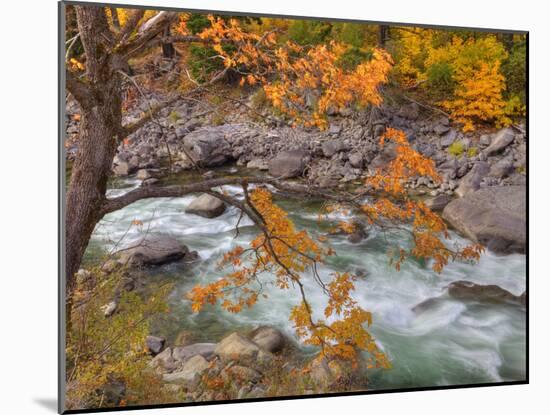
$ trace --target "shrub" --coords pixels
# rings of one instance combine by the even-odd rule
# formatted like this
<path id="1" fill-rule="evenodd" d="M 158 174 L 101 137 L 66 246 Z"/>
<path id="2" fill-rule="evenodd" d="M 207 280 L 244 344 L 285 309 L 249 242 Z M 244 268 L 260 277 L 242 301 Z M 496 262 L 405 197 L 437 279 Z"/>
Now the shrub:
<path id="1" fill-rule="evenodd" d="M 463 143 L 459 141 L 455 141 L 449 146 L 448 150 L 449 154 L 453 155 L 457 157 L 461 156 L 464 152 L 464 147 Z"/>
<path id="2" fill-rule="evenodd" d="M 339 59 L 338 64 L 345 70 L 354 70 L 357 66 L 363 62 L 371 59 L 373 55 L 372 51 L 367 51 L 363 49 L 356 47 L 349 47 L 343 54 Z"/>
<path id="3" fill-rule="evenodd" d="M 251 96 L 251 104 L 254 109 L 261 109 L 265 107 L 268 103 L 268 100 L 265 92 L 263 88 L 258 88 L 255 93 Z"/>
<path id="4" fill-rule="evenodd" d="M 516 96 L 520 99 L 521 104 L 525 105 L 526 93 L 526 45 L 525 40 L 519 43 L 514 45 L 507 59 L 503 62 L 502 71 L 506 78 L 507 96 L 509 98 Z"/>
<path id="5" fill-rule="evenodd" d="M 476 147 L 470 147 L 467 152 L 467 156 L 470 158 L 475 157 L 478 153 L 478 148 Z"/>
<path id="6" fill-rule="evenodd" d="M 427 85 L 429 89 L 429 92 L 436 96 L 437 99 L 442 99 L 447 96 L 452 95 L 456 85 L 452 66 L 448 63 L 442 62 L 440 63 L 435 63 L 428 68 L 427 73 Z"/>
<path id="7" fill-rule="evenodd" d="M 309 20 L 296 20 L 291 22 L 288 31 L 289 38 L 293 41 L 301 45 L 314 45 L 325 41 L 330 33 L 332 28 L 331 24 L 326 22 Z"/>

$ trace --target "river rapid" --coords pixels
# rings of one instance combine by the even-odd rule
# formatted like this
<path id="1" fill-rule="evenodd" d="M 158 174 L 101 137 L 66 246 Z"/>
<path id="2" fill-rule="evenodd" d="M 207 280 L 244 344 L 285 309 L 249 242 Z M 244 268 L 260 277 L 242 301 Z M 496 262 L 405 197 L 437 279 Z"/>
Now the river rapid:
<path id="1" fill-rule="evenodd" d="M 440 275 L 433 272 L 429 264 L 407 259 L 398 273 L 389 263 L 386 249 L 398 243 L 403 244 L 405 235 L 370 231 L 369 236 L 358 244 L 349 243 L 345 236 L 331 236 L 328 241 L 337 253 L 318 269 L 325 280 L 335 271 L 367 274 L 357 280 L 354 298 L 363 308 L 373 313 L 373 323 L 370 330 L 392 362 L 392 369 L 369 372 L 369 389 L 385 389 L 524 380 L 526 376 L 526 313 L 523 307 L 512 305 L 491 305 L 458 301 L 447 296 L 445 287 L 455 280 L 466 280 L 482 284 L 496 284 L 518 296 L 526 289 L 526 256 L 518 254 L 501 256 L 486 252 L 477 264 L 451 263 Z M 235 237 L 235 229 L 239 216 L 237 209 L 229 206 L 220 217 L 209 219 L 184 213 L 185 208 L 196 196 L 171 199 L 162 198 L 139 201 L 119 211 L 107 215 L 96 227 L 86 254 L 86 261 L 92 261 L 113 248 L 120 239 L 129 240 L 139 236 L 140 228 L 131 225 L 133 220 L 141 220 L 146 231 L 171 235 L 193 250 L 198 251 L 202 261 L 192 266 L 175 263 L 148 270 L 148 278 L 157 281 L 166 280 L 174 282 L 175 287 L 169 298 L 170 314 L 154 322 L 154 332 L 167 338 L 170 344 L 181 330 L 189 331 L 195 341 L 217 341 L 233 331 L 250 329 L 261 324 L 274 325 L 295 339 L 294 332 L 288 320 L 290 309 L 299 302 L 298 292 L 292 289 L 283 291 L 269 284 L 269 276 L 263 276 L 264 290 L 268 298 L 262 299 L 252 308 L 237 314 L 228 313 L 215 306 L 209 306 L 197 314 L 192 313 L 185 295 L 195 284 L 213 281 L 221 277 L 217 265 L 223 254 L 237 245 L 247 245 L 258 232 L 248 217 L 241 220 L 239 236 Z M 329 226 L 317 223 L 318 202 L 279 196 L 274 201 L 287 211 L 297 227 L 306 229 L 314 236 L 325 234 Z M 304 279 L 314 310 L 323 310 L 327 298 L 307 272 Z M 112 183 L 108 196 L 115 197 L 136 187 L 141 183 L 132 177 Z M 167 184 L 182 183 L 197 178 L 188 173 L 171 178 Z M 226 186 L 224 191 L 242 197 L 239 187 Z M 427 306 L 413 312 L 415 306 L 430 298 L 437 298 Z M 468 243 L 463 238 L 452 232 L 450 243 Z M 304 354 L 314 352 L 303 347 Z M 336 221 L 338 217 L 333 215 L 328 219 Z"/>

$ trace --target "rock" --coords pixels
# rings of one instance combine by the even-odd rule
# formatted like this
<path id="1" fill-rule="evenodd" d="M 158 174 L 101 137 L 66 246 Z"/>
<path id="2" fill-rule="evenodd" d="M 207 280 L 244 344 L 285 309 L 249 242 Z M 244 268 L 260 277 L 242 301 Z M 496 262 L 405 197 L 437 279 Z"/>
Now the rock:
<path id="1" fill-rule="evenodd" d="M 361 153 L 353 153 L 349 155 L 349 162 L 352 167 L 362 169 L 364 165 L 364 161 L 363 157 Z"/>
<path id="2" fill-rule="evenodd" d="M 254 330 L 250 333 L 249 338 L 255 343 L 263 349 L 271 353 L 276 353 L 283 349 L 283 348 L 286 343 L 286 339 L 282 332 L 275 328 L 270 326 L 261 326 Z"/>
<path id="3" fill-rule="evenodd" d="M 293 150 L 279 153 L 275 158 L 270 161 L 269 166 L 269 173 L 276 178 L 294 178 L 302 175 L 309 160 L 309 156 L 304 150 Z"/>
<path id="4" fill-rule="evenodd" d="M 484 134 L 480 136 L 479 141 L 479 145 L 485 147 L 489 146 L 491 142 L 491 138 L 490 135 L 486 134 Z"/>
<path id="5" fill-rule="evenodd" d="M 214 218 L 220 216 L 225 210 L 225 206 L 224 202 L 217 198 L 209 194 L 205 193 L 192 201 L 186 209 L 185 212 L 191 214 L 195 214 L 207 218 Z"/>
<path id="6" fill-rule="evenodd" d="M 210 360 L 214 355 L 216 347 L 216 343 L 197 343 L 189 345 L 182 347 L 175 347 L 173 350 L 172 355 L 175 360 L 182 362 L 184 362 L 196 355 L 199 355 L 208 360 Z"/>
<path id="7" fill-rule="evenodd" d="M 452 197 L 448 195 L 444 194 L 442 194 L 428 199 L 424 202 L 431 210 L 436 211 L 442 211 L 452 199 Z"/>
<path id="8" fill-rule="evenodd" d="M 513 161 L 507 158 L 505 158 L 500 160 L 496 163 L 492 165 L 490 169 L 489 176 L 497 178 L 503 178 L 509 175 L 514 170 Z"/>
<path id="9" fill-rule="evenodd" d="M 496 133 L 489 147 L 484 151 L 488 156 L 496 154 L 500 152 L 510 144 L 514 141 L 515 135 L 513 128 L 505 128 Z"/>
<path id="10" fill-rule="evenodd" d="M 322 145 L 322 149 L 324 157 L 331 157 L 335 154 L 342 151 L 345 151 L 347 148 L 346 144 L 341 140 L 328 140 L 330 141 L 325 141 Z"/>
<path id="11" fill-rule="evenodd" d="M 163 382 L 169 383 L 182 384 L 189 388 L 195 388 L 200 381 L 201 374 L 209 368 L 209 362 L 205 358 L 200 355 L 196 355 L 186 361 L 181 370 L 176 371 L 168 374 L 163 375 Z"/>
<path id="12" fill-rule="evenodd" d="M 87 283 L 92 279 L 92 273 L 89 271 L 81 268 L 78 271 L 75 275 L 76 279 L 78 285 L 82 286 Z"/>
<path id="13" fill-rule="evenodd" d="M 268 162 L 262 159 L 253 159 L 247 163 L 246 167 L 250 169 L 255 168 L 255 169 L 264 170 L 268 170 L 269 168 Z"/>
<path id="14" fill-rule="evenodd" d="M 162 350 L 164 346 L 165 342 L 165 339 L 161 337 L 153 336 L 152 337 L 151 335 L 146 337 L 146 346 L 150 353 L 154 355 L 155 355 L 159 354 Z"/>
<path id="15" fill-rule="evenodd" d="M 150 172 L 146 169 L 139 169 L 135 177 L 140 180 L 145 180 L 149 179 L 153 177 Z"/>
<path id="16" fill-rule="evenodd" d="M 353 244 L 356 244 L 360 242 L 365 239 L 368 235 L 366 231 L 361 227 L 359 227 L 352 233 L 347 236 L 348 243 L 349 242 Z"/>
<path id="17" fill-rule="evenodd" d="M 117 381 L 110 381 L 102 386 L 100 392 L 103 397 L 103 401 L 105 405 L 110 406 L 119 406 L 122 401 L 126 395 L 126 386 L 124 382 L 116 380 Z"/>
<path id="18" fill-rule="evenodd" d="M 510 186 L 500 187 L 494 186 L 485 188 L 469 193 L 462 198 L 454 200 L 447 205 L 443 212 L 443 218 L 449 222 L 457 230 L 471 239 L 486 246 L 493 251 L 501 253 L 520 252 L 525 252 L 526 238 L 526 186 Z"/>
<path id="19" fill-rule="evenodd" d="M 436 134 L 440 135 L 440 136 L 446 133 L 450 130 L 450 127 L 447 125 L 441 124 L 439 124 L 435 126 L 433 130 Z"/>
<path id="20" fill-rule="evenodd" d="M 121 161 L 114 167 L 113 172 L 114 172 L 116 176 L 128 176 L 130 172 L 129 165 L 126 161 Z"/>
<path id="21" fill-rule="evenodd" d="M 158 182 L 160 180 L 156 178 L 150 178 L 142 181 L 142 186 L 151 186 Z"/>
<path id="22" fill-rule="evenodd" d="M 114 301 L 112 301 L 108 303 L 102 306 L 101 305 L 101 310 L 103 313 L 105 317 L 109 317 L 113 315 L 117 308 L 117 303 Z"/>
<path id="23" fill-rule="evenodd" d="M 232 333 L 232 334 L 223 339 L 217 346 L 214 353 L 219 356 L 222 361 L 227 362 L 234 360 L 243 363 L 260 362 L 268 361 L 271 357 L 271 353 L 263 351 L 258 345 L 249 339 L 237 333 Z"/>
<path id="24" fill-rule="evenodd" d="M 463 197 L 469 193 L 477 190 L 480 188 L 480 184 L 483 178 L 488 174 L 490 170 L 490 165 L 486 162 L 477 162 L 473 167 L 467 175 L 462 178 L 458 187 L 455 192 L 461 197 Z"/>
<path id="25" fill-rule="evenodd" d="M 415 103 L 410 103 L 412 104 L 405 105 L 401 107 L 398 113 L 399 116 L 406 119 L 413 121 L 417 119 L 419 116 L 420 110 L 419 106 Z"/>
<path id="26" fill-rule="evenodd" d="M 335 136 L 339 135 L 342 129 L 342 128 L 340 125 L 336 124 L 330 124 L 328 133 Z"/>
<path id="27" fill-rule="evenodd" d="M 514 303 L 524 305 L 525 301 L 524 292 L 521 296 L 517 296 L 502 288 L 496 285 L 482 285 L 467 281 L 454 281 L 448 287 L 448 294 L 453 298 L 465 301 L 474 301 L 482 303 Z"/>
<path id="28" fill-rule="evenodd" d="M 151 360 L 150 365 L 151 367 L 160 371 L 161 372 L 170 372 L 174 371 L 177 367 L 176 361 L 172 358 L 172 348 L 167 348 L 158 354 Z"/>
<path id="29" fill-rule="evenodd" d="M 168 235 L 152 234 L 148 234 L 132 242 L 125 248 L 119 251 L 121 262 L 133 266 L 143 266 L 158 265 L 179 260 L 183 258 L 189 252 L 188 248 L 181 244 L 174 238 Z"/>
<path id="30" fill-rule="evenodd" d="M 224 164 L 232 159 L 232 152 L 230 143 L 227 140 L 238 127 L 230 124 L 225 125 L 205 127 L 196 130 L 186 135 L 183 140 L 183 144 L 186 151 L 196 164 L 206 167 L 210 167 L 219 166 Z"/>
<path id="31" fill-rule="evenodd" d="M 440 142 L 441 146 L 443 147 L 447 147 L 451 145 L 456 139 L 457 135 L 457 131 L 454 129 L 450 129 L 441 137 Z"/>
<path id="32" fill-rule="evenodd" d="M 325 388 L 331 383 L 333 379 L 333 375 L 329 366 L 326 359 L 314 359 L 310 365 L 310 376 L 313 381 L 320 387 Z"/>
<path id="33" fill-rule="evenodd" d="M 375 138 L 381 137 L 385 132 L 386 128 L 384 124 L 375 124 L 373 130 L 373 134 Z"/>

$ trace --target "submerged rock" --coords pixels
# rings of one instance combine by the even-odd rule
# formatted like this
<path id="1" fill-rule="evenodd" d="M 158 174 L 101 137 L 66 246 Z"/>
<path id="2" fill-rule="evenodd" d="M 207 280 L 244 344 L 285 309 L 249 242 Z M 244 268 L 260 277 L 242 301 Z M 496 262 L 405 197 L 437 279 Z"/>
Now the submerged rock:
<path id="1" fill-rule="evenodd" d="M 210 218 L 214 218 L 219 216 L 224 213 L 226 208 L 224 202 L 217 198 L 209 194 L 203 194 L 191 202 L 185 211 L 186 213 L 195 214 L 203 217 Z"/>
<path id="2" fill-rule="evenodd" d="M 486 246 L 493 251 L 501 253 L 525 252 L 526 238 L 526 186 L 507 186 L 505 187 L 490 187 L 469 193 L 462 198 L 454 200 L 447 205 L 443 211 L 443 218 L 449 222 L 454 228 L 471 239 Z"/>
<path id="3" fill-rule="evenodd" d="M 517 296 L 502 288 L 496 285 L 484 285 L 478 284 L 468 281 L 455 281 L 448 286 L 448 293 L 450 297 L 461 300 L 471 301 L 475 301 L 483 303 L 496 303 L 494 304 L 508 303 L 525 304 L 525 293 L 520 296 Z"/>

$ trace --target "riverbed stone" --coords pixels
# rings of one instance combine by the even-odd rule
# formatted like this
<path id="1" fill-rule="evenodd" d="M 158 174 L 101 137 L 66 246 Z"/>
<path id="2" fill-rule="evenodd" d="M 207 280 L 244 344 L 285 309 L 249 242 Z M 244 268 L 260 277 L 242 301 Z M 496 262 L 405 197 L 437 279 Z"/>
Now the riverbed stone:
<path id="1" fill-rule="evenodd" d="M 239 127 L 228 124 L 218 126 L 210 126 L 200 128 L 186 135 L 183 140 L 183 144 L 186 151 L 185 155 L 192 158 L 192 162 L 204 167 L 210 167 L 219 166 L 224 164 L 232 159 L 232 150 L 229 140 L 232 133 Z"/>
<path id="2" fill-rule="evenodd" d="M 238 361 L 242 363 L 252 363 L 256 362 L 260 363 L 268 361 L 271 359 L 271 353 L 265 351 L 253 341 L 238 333 L 235 332 L 224 338 L 217 346 L 214 353 L 224 361 Z"/>
<path id="3" fill-rule="evenodd" d="M 475 164 L 467 175 L 462 178 L 457 189 L 455 191 L 458 196 L 463 197 L 469 193 L 480 189 L 480 185 L 483 178 L 487 176 L 490 170 L 490 166 L 488 162 L 480 161 Z"/>
<path id="4" fill-rule="evenodd" d="M 452 199 L 452 197 L 446 194 L 442 194 L 437 196 L 426 199 L 424 203 L 425 203 L 427 207 L 434 211 L 442 211 Z"/>
<path id="5" fill-rule="evenodd" d="M 185 212 L 191 214 L 195 214 L 207 218 L 214 218 L 219 216 L 224 213 L 226 207 L 224 202 L 214 196 L 205 193 L 192 201 L 186 209 Z"/>
<path id="6" fill-rule="evenodd" d="M 493 251 L 501 253 L 520 252 L 525 252 L 526 240 L 526 186 L 510 186 L 500 187 L 494 186 L 485 188 L 469 193 L 462 198 L 454 200 L 447 205 L 443 211 L 443 218 L 460 232 L 469 238 L 486 246 Z"/>
<path id="7" fill-rule="evenodd" d="M 158 354 L 151 360 L 150 365 L 153 368 L 163 373 L 168 373 L 173 371 L 177 368 L 177 364 L 172 355 L 172 349 L 168 347 Z"/>
<path id="8" fill-rule="evenodd" d="M 280 153 L 273 159 L 269 162 L 269 173 L 273 176 L 277 178 L 285 179 L 297 177 L 302 175 L 309 159 L 309 154 L 303 150 L 293 150 L 289 151 L 285 151 Z"/>
<path id="9" fill-rule="evenodd" d="M 150 335 L 146 337 L 146 346 L 148 350 L 151 354 L 156 355 L 161 352 L 163 348 L 165 343 L 165 339 L 164 338 Z"/>
<path id="10" fill-rule="evenodd" d="M 127 247 L 119 251 L 120 261 L 131 266 L 148 266 L 159 265 L 179 260 L 185 257 L 189 251 L 187 247 L 181 244 L 174 238 L 170 236 L 161 234 L 148 234 L 129 243 Z"/>
<path id="11" fill-rule="evenodd" d="M 514 141 L 515 135 L 514 130 L 509 127 L 503 129 L 496 133 L 489 147 L 484 151 L 488 156 L 496 154 L 500 152 L 506 148 L 510 144 Z"/>
<path id="12" fill-rule="evenodd" d="M 163 382 L 169 383 L 182 384 L 189 388 L 195 388 L 200 381 L 200 375 L 209 368 L 209 362 L 205 358 L 200 355 L 195 355 L 184 363 L 183 367 L 179 370 L 163 375 Z"/>
<path id="13" fill-rule="evenodd" d="M 214 355 L 217 345 L 214 343 L 196 343 L 181 347 L 174 347 L 172 354 L 173 358 L 177 361 L 184 362 L 196 355 L 199 355 L 208 360 L 210 360 Z"/>

